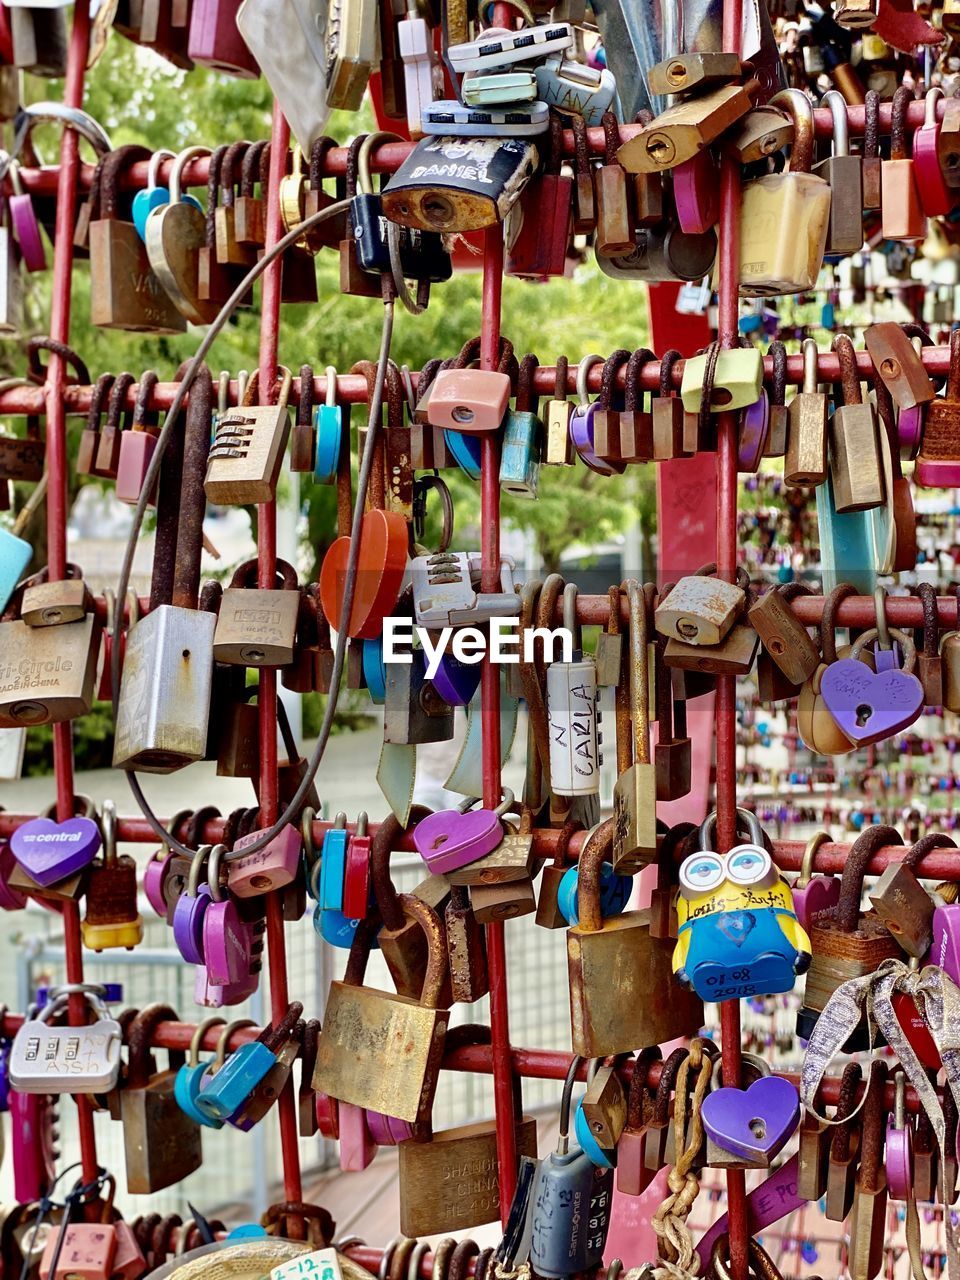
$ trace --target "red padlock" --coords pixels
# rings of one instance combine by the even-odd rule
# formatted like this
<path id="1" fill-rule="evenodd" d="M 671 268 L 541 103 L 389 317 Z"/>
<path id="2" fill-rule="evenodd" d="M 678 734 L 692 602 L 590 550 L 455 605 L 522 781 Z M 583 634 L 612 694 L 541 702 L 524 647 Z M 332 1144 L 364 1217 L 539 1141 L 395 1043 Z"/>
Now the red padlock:
<path id="1" fill-rule="evenodd" d="M 680 228 L 685 234 L 698 235 L 707 233 L 719 220 L 719 198 L 720 180 L 718 167 L 711 151 L 705 148 L 671 170 L 676 211 Z"/>
<path id="2" fill-rule="evenodd" d="M 949 214 L 953 205 L 951 193 L 945 182 L 937 150 L 940 126 L 936 119 L 936 103 L 943 95 L 943 90 L 938 86 L 934 86 L 926 93 L 924 124 L 914 133 L 913 148 L 914 171 L 921 204 L 928 217 Z"/>
<path id="3" fill-rule="evenodd" d="M 188 41 L 188 55 L 197 63 L 218 72 L 243 78 L 256 79 L 261 75 L 259 66 L 242 37 L 236 19 L 241 0 L 193 0 Z"/>
<path id="4" fill-rule="evenodd" d="M 371 838 L 367 833 L 368 815 L 362 811 L 358 816 L 355 833 L 349 838 L 346 856 L 342 913 L 349 919 L 362 919 L 367 915 L 370 893 L 370 860 Z"/>
<path id="5" fill-rule="evenodd" d="M 566 258 L 570 237 L 573 202 L 573 178 L 561 174 L 563 128 L 556 113 L 551 113 L 551 143 L 544 170 L 539 178 L 527 184 L 520 199 L 511 212 L 508 228 L 509 247 L 505 271 L 509 275 L 537 279 L 565 274 Z"/>

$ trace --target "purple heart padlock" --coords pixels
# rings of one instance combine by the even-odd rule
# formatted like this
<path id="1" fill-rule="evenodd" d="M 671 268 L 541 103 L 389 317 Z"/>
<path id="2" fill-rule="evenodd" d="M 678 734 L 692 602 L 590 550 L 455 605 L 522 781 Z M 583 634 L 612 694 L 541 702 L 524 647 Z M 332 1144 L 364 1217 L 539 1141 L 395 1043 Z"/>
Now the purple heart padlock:
<path id="1" fill-rule="evenodd" d="M 897 417 L 898 442 L 901 460 L 912 461 L 917 457 L 922 439 L 925 405 L 921 403 L 909 408 L 900 408 Z"/>
<path id="2" fill-rule="evenodd" d="M 446 653 L 441 657 L 438 669 L 432 680 L 434 687 L 444 702 L 451 706 L 468 706 L 480 684 L 481 668 L 479 664 L 466 664 L 450 653 Z"/>
<path id="3" fill-rule="evenodd" d="M 159 852 L 149 861 L 144 871 L 143 884 L 144 892 L 155 913 L 162 918 L 166 918 L 167 912 L 167 903 L 163 892 L 164 882 L 173 857 L 171 852 L 168 848 L 165 853 Z"/>
<path id="4" fill-rule="evenodd" d="M 850 656 L 829 664 L 821 676 L 821 694 L 824 705 L 840 730 L 855 744 L 861 746 L 879 741 L 905 729 L 917 719 L 925 702 L 921 681 L 912 673 L 916 658 L 916 650 L 912 640 L 903 632 L 891 628 L 891 635 L 900 643 L 904 656 L 904 667 L 876 673 L 858 659 L 865 645 L 878 638 L 876 630 L 872 629 L 861 635 L 851 649 Z"/>
<path id="5" fill-rule="evenodd" d="M 577 372 L 577 385 L 578 403 L 574 408 L 569 425 L 570 438 L 578 454 L 589 468 L 603 475 L 622 474 L 626 465 L 621 462 L 615 463 L 599 458 L 594 448 L 595 413 L 599 405 L 598 401 L 590 402 L 587 389 L 587 376 L 593 365 L 604 362 L 601 356 L 589 354 L 580 361 Z"/>
<path id="6" fill-rule="evenodd" d="M 930 963 L 939 966 L 956 983 L 960 984 L 960 904 L 938 905 L 934 912 L 932 924 L 933 939 L 930 954 Z"/>
<path id="7" fill-rule="evenodd" d="M 769 400 L 766 390 L 761 390 L 760 398 L 744 410 L 741 417 L 738 446 L 738 472 L 756 472 L 759 468 L 761 459 L 767 443 L 769 426 Z"/>
<path id="8" fill-rule="evenodd" d="M 705 1131 L 712 1140 L 726 1151 L 746 1160 L 763 1160 L 766 1164 L 780 1151 L 797 1127 L 800 1117 L 799 1095 L 795 1086 L 782 1076 L 763 1076 L 744 1090 L 728 1087 L 715 1090 L 708 1094 L 702 1103 L 702 1117 Z"/>
<path id="9" fill-rule="evenodd" d="M 497 847 L 502 838 L 502 826 L 496 811 L 484 809 L 474 809 L 464 813 L 458 810 L 444 810 L 429 815 L 419 822 L 414 831 L 414 844 L 432 874 L 442 874 L 476 861 Z"/>
<path id="10" fill-rule="evenodd" d="M 25 193 L 20 182 L 18 166 L 14 163 L 9 167 L 14 193 L 8 199 L 8 205 L 11 227 L 20 249 L 24 266 L 29 273 L 45 270 L 47 265 L 44 245 L 40 225 L 30 195 Z"/>
<path id="11" fill-rule="evenodd" d="M 75 874 L 90 864 L 101 847 L 101 834 L 98 825 L 88 817 L 78 815 L 60 823 L 46 817 L 32 819 L 16 829 L 10 839 L 10 847 L 16 859 L 30 877 L 44 888 Z"/>
<path id="12" fill-rule="evenodd" d="M 196 894 L 186 893 L 182 894 L 175 905 L 173 920 L 174 939 L 181 954 L 188 963 L 200 964 L 204 962 L 203 946 L 204 936 L 204 917 L 212 902 L 212 896 L 208 884 L 202 884 Z"/>

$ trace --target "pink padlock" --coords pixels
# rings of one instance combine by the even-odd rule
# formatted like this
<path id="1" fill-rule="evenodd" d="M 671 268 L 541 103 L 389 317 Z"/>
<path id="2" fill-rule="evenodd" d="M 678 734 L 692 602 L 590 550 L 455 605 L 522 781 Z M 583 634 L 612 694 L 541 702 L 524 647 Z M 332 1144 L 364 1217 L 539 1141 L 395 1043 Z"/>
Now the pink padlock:
<path id="1" fill-rule="evenodd" d="M 117 1220 L 114 1224 L 117 1240 L 117 1247 L 112 1264 L 112 1280 L 140 1280 L 147 1269 L 146 1261 L 130 1225 L 122 1220 Z"/>
<path id="2" fill-rule="evenodd" d="M 889 1198 L 896 1201 L 906 1201 L 910 1196 L 913 1179 L 913 1130 L 911 1121 L 906 1112 L 905 1101 L 906 1078 L 902 1069 L 898 1069 L 895 1075 L 895 1101 L 894 1112 L 887 1118 L 885 1146 L 885 1168 Z"/>
<path id="3" fill-rule="evenodd" d="M 188 41 L 188 55 L 195 62 L 218 72 L 242 78 L 257 79 L 260 74 L 259 65 L 247 46 L 237 26 L 236 19 L 241 0 L 193 0 Z"/>
<path id="4" fill-rule="evenodd" d="M 235 983 L 222 985 L 213 984 L 204 965 L 196 965 L 195 970 L 194 1002 L 203 1008 L 220 1009 L 241 1004 L 252 996 L 259 988 L 259 972 L 253 972 Z"/>
<path id="5" fill-rule="evenodd" d="M 361 1171 L 370 1165 L 377 1152 L 377 1145 L 373 1140 L 368 1126 L 365 1109 L 341 1100 L 339 1104 L 339 1156 L 341 1169 L 345 1171 Z"/>
<path id="6" fill-rule="evenodd" d="M 14 194 L 8 197 L 8 205 L 12 230 L 18 243 L 25 268 L 30 272 L 44 271 L 47 265 L 44 245 L 40 225 L 29 194 L 24 192 L 19 174 L 19 165 L 13 160 L 8 167 Z"/>
<path id="7" fill-rule="evenodd" d="M 229 893 L 225 893 L 220 884 L 220 864 L 227 847 L 219 843 L 211 850 L 208 869 L 208 880 L 212 899 L 203 916 L 203 935 L 202 950 L 204 962 L 211 982 L 215 985 L 224 986 L 243 981 L 249 974 L 251 956 L 248 951 L 248 937 L 243 928 L 236 902 Z"/>
<path id="8" fill-rule="evenodd" d="M 956 983 L 960 984 L 960 904 L 945 904 L 936 907 L 933 915 L 932 928 L 933 939 L 928 962 L 939 967 Z"/>
<path id="9" fill-rule="evenodd" d="M 415 1128 L 410 1122 L 368 1110 L 366 1114 L 367 1123 L 373 1140 L 380 1146 L 397 1145 L 401 1142 L 411 1140 L 415 1135 Z"/>
<path id="10" fill-rule="evenodd" d="M 837 876 L 813 876 L 813 864 L 816 853 L 820 846 L 829 840 L 828 833 L 821 831 L 814 834 L 807 843 L 803 854 L 800 874 L 792 889 L 794 910 L 803 929 L 809 929 L 813 918 L 819 912 L 831 909 L 839 902 L 841 882 Z"/>
<path id="11" fill-rule="evenodd" d="M 944 96 L 942 88 L 935 86 L 927 91 L 925 99 L 925 113 L 924 124 L 914 133 L 913 150 L 914 173 L 922 207 L 927 216 L 945 215 L 950 212 L 954 203 L 951 191 L 946 185 L 939 159 L 937 148 L 940 126 L 936 119 L 936 103 Z"/>
<path id="12" fill-rule="evenodd" d="M 431 386 L 427 409 L 428 421 L 431 425 L 469 434 L 482 433 L 499 429 L 505 415 L 512 390 L 511 380 L 506 372 L 463 368 L 451 368 L 438 372 Z"/>
<path id="13" fill-rule="evenodd" d="M 118 1244 L 115 1226 L 111 1223 L 73 1223 L 68 1225 L 60 1248 L 60 1232 L 50 1232 L 40 1265 L 40 1273 L 50 1280 L 110 1280 Z M 54 1267 L 54 1257 L 59 1249 L 59 1255 Z"/>
<path id="14" fill-rule="evenodd" d="M 150 415 L 149 404 L 159 377 L 155 371 L 149 369 L 141 376 L 132 424 L 129 430 L 123 431 L 120 437 L 116 477 L 116 495 L 119 501 L 135 506 L 139 501 L 147 471 L 156 446 L 158 430 Z M 155 505 L 155 491 L 150 498 L 150 505 Z"/>
<path id="15" fill-rule="evenodd" d="M 704 235 L 719 221 L 719 196 L 720 182 L 718 166 L 710 150 L 705 148 L 670 171 L 673 182 L 674 199 L 679 225 L 682 232 L 688 235 Z"/>
<path id="16" fill-rule="evenodd" d="M 55 1160 L 58 1153 L 55 1144 L 58 1136 L 57 1123 L 58 1115 L 54 1098 L 49 1095 L 20 1092 L 10 1089 L 9 1096 L 14 1177 L 14 1194 L 18 1202 L 27 1203 L 38 1200 L 49 1191 L 56 1176 Z"/>
<path id="17" fill-rule="evenodd" d="M 287 886 L 295 880 L 299 872 L 303 849 L 300 831 L 294 824 L 287 824 L 267 846 L 245 857 L 236 855 L 262 835 L 262 831 L 254 831 L 236 840 L 227 864 L 227 883 L 229 890 L 239 898 L 255 897 Z"/>

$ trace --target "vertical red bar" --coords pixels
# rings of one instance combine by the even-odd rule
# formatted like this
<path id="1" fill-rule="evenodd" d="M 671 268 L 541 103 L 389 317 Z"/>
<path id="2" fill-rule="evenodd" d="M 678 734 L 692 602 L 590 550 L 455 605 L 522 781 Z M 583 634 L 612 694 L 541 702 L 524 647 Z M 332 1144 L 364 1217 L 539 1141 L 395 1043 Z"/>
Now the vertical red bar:
<path id="1" fill-rule="evenodd" d="M 732 159 L 724 156 L 721 173 L 721 202 L 719 236 L 719 280 L 718 337 L 722 347 L 733 347 L 738 340 L 740 169 Z M 720 677 L 717 690 L 717 776 L 718 850 L 725 851 L 735 840 L 736 820 L 735 678 Z M 737 548 L 736 524 L 737 506 L 737 416 L 729 413 L 718 416 L 718 525 L 717 564 L 720 577 L 733 581 L 736 572 Z M 728 1170 L 727 1181 L 731 1270 L 732 1280 L 747 1280 L 749 1244 L 744 1171 Z M 721 1003 L 722 1071 L 724 1085 L 739 1086 L 741 1066 L 741 1026 L 739 1001 L 732 1000 Z M 723 49 L 739 53 L 741 49 L 742 0 L 724 0 L 723 23 Z"/>
<path id="2" fill-rule="evenodd" d="M 507 976 L 504 924 L 495 922 L 486 928 L 490 990 L 492 1046 L 501 1219 L 505 1224 L 515 1189 L 517 1161 L 512 1064 L 510 1051 Z M 492 433 L 481 438 L 481 502 L 482 556 L 481 591 L 490 592 L 499 590 L 500 562 L 500 437 Z M 503 228 L 499 223 L 485 232 L 482 293 L 481 366 L 485 369 L 495 369 L 499 358 L 501 305 L 504 256 Z M 484 806 L 494 809 L 501 801 L 500 741 L 500 670 L 488 659 L 484 660 L 481 676 L 481 695 L 483 711 L 482 760 Z M 512 16 L 503 25 L 512 26 Z"/>
<path id="3" fill-rule="evenodd" d="M 63 389 L 66 371 L 63 359 L 51 352 L 45 391 L 47 417 L 46 432 L 48 473 L 47 518 L 48 560 L 51 580 L 66 577 L 67 478 L 68 474 Z M 73 129 L 64 128 L 61 140 L 57 193 L 50 335 L 63 344 L 69 342 L 74 230 L 79 166 L 78 135 Z M 89 9 L 81 4 L 75 7 L 66 71 L 64 105 L 80 109 L 83 104 L 85 71 L 89 45 Z M 64 821 L 73 816 L 74 780 L 71 724 L 53 725 L 53 759 L 56 782 L 58 820 Z M 66 980 L 71 984 L 83 982 L 82 944 L 78 903 L 65 902 L 63 912 Z M 89 1097 L 76 1096 L 83 1179 L 88 1182 L 96 1179 L 98 1167 L 92 1112 Z M 73 995 L 69 1003 L 69 1020 L 76 1025 L 87 1020 L 87 1007 L 83 995 Z"/>
<path id="4" fill-rule="evenodd" d="M 260 792 L 260 820 L 265 827 L 275 823 L 279 812 L 277 765 L 277 687 L 275 670 L 261 668 L 259 676 Z M 269 266 L 263 276 L 259 360 L 259 403 L 274 404 L 282 285 L 282 262 L 278 260 Z M 266 924 L 271 1016 L 275 1022 L 285 1014 L 290 1004 L 283 918 L 280 893 L 268 896 Z M 275 102 L 272 123 L 266 234 L 265 239 L 267 251 L 283 236 L 278 191 L 285 172 L 289 143 L 289 126 Z M 285 1200 L 296 1202 L 303 1200 L 298 1141 L 298 1129 L 292 1077 L 278 1100 Z M 276 569 L 276 510 L 275 501 L 258 506 L 258 587 L 273 589 Z"/>

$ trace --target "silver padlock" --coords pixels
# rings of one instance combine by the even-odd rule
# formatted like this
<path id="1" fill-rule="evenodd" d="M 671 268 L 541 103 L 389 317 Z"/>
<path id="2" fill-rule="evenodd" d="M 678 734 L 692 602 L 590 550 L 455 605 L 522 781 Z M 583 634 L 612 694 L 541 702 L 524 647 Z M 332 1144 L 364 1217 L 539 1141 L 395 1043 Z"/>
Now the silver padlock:
<path id="1" fill-rule="evenodd" d="M 474 583 L 479 580 L 481 562 L 479 553 L 444 551 L 431 556 L 416 557 L 411 563 L 410 570 L 416 622 L 421 626 L 432 627 L 474 625 L 496 618 L 519 616 L 519 598 L 513 590 L 513 561 L 505 556 L 501 562 L 501 584 L 504 590 L 494 593 L 479 593 Z"/>
<path id="2" fill-rule="evenodd" d="M 616 92 L 616 81 L 612 72 L 606 68 L 595 69 L 583 63 L 565 59 L 562 53 L 548 57 L 536 70 L 537 97 L 562 113 L 581 115 L 588 127 L 599 127 L 605 111 L 611 108 Z"/>
<path id="3" fill-rule="evenodd" d="M 89 991 L 83 991 L 85 998 L 98 1017 L 96 1022 L 83 1026 L 51 1026 L 49 1019 L 66 1009 L 70 993 L 64 992 L 49 1000 L 39 1015 L 26 1019 L 17 1032 L 12 1045 L 9 1066 L 9 1081 L 14 1090 L 25 1093 L 57 1094 L 99 1093 L 113 1090 L 119 1077 L 122 1030 L 119 1023 L 110 1017 L 100 999 Z"/>
<path id="4" fill-rule="evenodd" d="M 547 710 L 549 730 L 549 757 L 551 790 L 557 795 L 586 796 L 599 794 L 601 764 L 597 675 L 595 661 L 582 653 L 580 633 L 576 618 L 577 586 L 567 583 L 563 598 L 563 622 L 573 638 L 572 662 L 552 662 L 547 670 Z"/>

